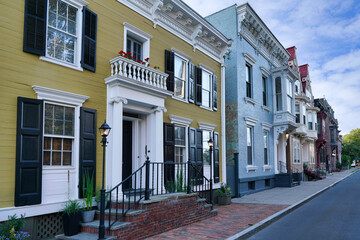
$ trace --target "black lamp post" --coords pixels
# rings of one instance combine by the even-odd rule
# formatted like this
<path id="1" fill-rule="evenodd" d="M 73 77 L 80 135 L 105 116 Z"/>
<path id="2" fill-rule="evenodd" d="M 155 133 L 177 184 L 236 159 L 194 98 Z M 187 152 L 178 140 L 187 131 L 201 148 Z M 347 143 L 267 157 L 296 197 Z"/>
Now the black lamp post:
<path id="1" fill-rule="evenodd" d="M 213 146 L 214 142 L 213 144 L 213 140 L 210 136 L 210 138 L 208 142 L 209 146 L 210 150 L 209 148 L 210 158 L 210 196 L 211 210 L 213 210 L 213 181 L 212 176 L 213 178 L 212 171 L 212 158 Z"/>
<path id="2" fill-rule="evenodd" d="M 100 203 L 100 222 L 98 239 L 101 240 L 105 239 L 105 228 L 104 224 L 105 206 L 105 193 L 104 182 L 105 162 L 105 153 L 107 141 L 107 137 L 111 131 L 111 127 L 104 120 L 104 122 L 99 129 L 101 137 L 102 136 L 103 137 L 101 143 L 102 141 L 103 151 L 103 160 L 102 179 L 102 187 L 100 191 L 101 192 Z"/>

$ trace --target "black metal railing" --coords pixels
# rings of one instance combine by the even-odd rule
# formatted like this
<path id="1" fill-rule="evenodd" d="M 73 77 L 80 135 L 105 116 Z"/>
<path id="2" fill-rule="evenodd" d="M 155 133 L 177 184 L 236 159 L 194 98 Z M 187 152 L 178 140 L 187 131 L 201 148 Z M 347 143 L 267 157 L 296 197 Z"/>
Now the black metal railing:
<path id="1" fill-rule="evenodd" d="M 202 169 L 198 169 L 203 166 L 195 165 L 189 162 L 150 162 L 148 157 L 144 164 L 138 169 L 113 188 L 104 193 L 109 195 L 109 204 L 108 227 L 109 229 L 118 221 L 125 217 L 128 212 L 136 207 L 141 200 L 150 200 L 150 196 L 154 196 L 180 192 L 189 193 L 198 192 L 200 198 L 205 198 L 207 203 L 213 204 L 212 181 L 204 176 Z"/>

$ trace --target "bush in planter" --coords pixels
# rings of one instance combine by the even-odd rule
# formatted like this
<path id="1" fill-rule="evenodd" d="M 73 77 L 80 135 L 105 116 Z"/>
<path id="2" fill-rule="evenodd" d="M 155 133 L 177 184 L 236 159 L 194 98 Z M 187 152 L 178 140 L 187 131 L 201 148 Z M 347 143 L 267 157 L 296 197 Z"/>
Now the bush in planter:
<path id="1" fill-rule="evenodd" d="M 68 200 L 65 204 L 65 206 L 63 210 L 63 220 L 64 234 L 65 236 L 69 236 L 76 235 L 79 231 L 80 216 L 81 216 L 82 207 L 78 201 L 76 200 Z"/>
<path id="2" fill-rule="evenodd" d="M 95 210 L 92 209 L 93 198 L 94 192 L 94 180 L 92 175 L 90 179 L 90 176 L 88 172 L 89 171 L 85 171 L 83 175 L 83 195 L 86 206 L 83 212 L 82 213 L 82 219 L 84 223 L 93 221 L 95 213 Z"/>
<path id="3" fill-rule="evenodd" d="M 217 190 L 218 196 L 218 204 L 222 205 L 226 205 L 231 204 L 231 191 L 230 187 L 226 186 L 228 185 L 224 183 L 222 183 L 220 188 Z"/>

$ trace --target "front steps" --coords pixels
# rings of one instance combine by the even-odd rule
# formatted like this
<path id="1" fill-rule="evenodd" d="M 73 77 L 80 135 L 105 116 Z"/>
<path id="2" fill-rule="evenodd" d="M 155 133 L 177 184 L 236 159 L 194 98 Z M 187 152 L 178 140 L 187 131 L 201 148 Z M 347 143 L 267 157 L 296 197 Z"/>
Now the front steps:
<path id="1" fill-rule="evenodd" d="M 130 210 L 124 217 L 120 217 L 122 213 L 122 203 L 114 203 L 112 204 L 111 216 L 108 209 L 105 210 L 105 225 L 106 229 L 105 234 L 112 239 L 142 239 L 189 224 L 217 215 L 217 209 L 211 210 L 212 204 L 206 204 L 205 199 L 198 199 L 198 193 L 189 194 L 183 193 L 174 193 L 160 196 L 152 196 L 150 200 L 143 200 L 137 205 L 135 209 Z M 97 239 L 99 227 L 99 211 L 96 211 L 95 221 L 81 224 L 81 233 L 70 238 L 62 235 L 56 236 L 57 239 L 70 240 L 91 239 L 93 238 L 83 238 L 83 234 L 86 233 Z M 120 221 L 116 222 L 110 229 L 107 229 L 109 225 L 109 217 L 113 220 L 116 216 L 116 204 L 118 204 L 118 210 Z"/>

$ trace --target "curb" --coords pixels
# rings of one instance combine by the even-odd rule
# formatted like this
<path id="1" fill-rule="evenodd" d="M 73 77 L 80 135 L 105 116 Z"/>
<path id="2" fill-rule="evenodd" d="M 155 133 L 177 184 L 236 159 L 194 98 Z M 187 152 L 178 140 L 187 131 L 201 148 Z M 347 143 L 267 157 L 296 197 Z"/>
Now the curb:
<path id="1" fill-rule="evenodd" d="M 354 171 L 353 171 L 348 175 L 327 186 L 311 195 L 288 207 L 268 217 L 248 228 L 226 239 L 226 240 L 245 239 L 253 235 L 255 232 L 260 230 L 266 227 L 297 208 L 314 198 L 318 195 L 332 187 L 355 173 L 360 170 L 359 168 Z"/>

